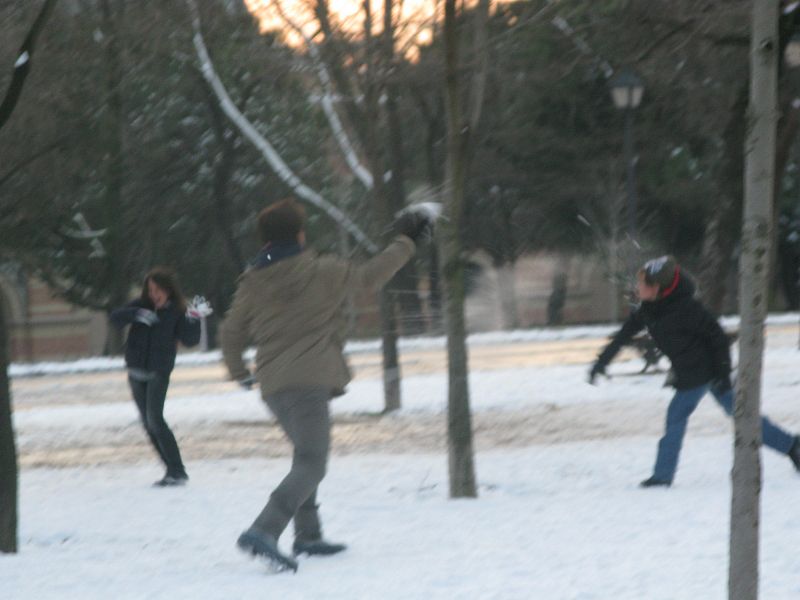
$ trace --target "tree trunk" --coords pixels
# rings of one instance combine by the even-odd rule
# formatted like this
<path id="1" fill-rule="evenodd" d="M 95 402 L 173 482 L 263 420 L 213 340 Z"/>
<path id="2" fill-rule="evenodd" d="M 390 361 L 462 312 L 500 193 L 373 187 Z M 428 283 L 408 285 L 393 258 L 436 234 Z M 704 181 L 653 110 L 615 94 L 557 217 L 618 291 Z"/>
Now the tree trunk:
<path id="1" fill-rule="evenodd" d="M 738 92 L 723 137 L 725 141 L 725 152 L 723 165 L 718 178 L 720 195 L 713 214 L 707 226 L 702 252 L 702 265 L 699 276 L 701 293 L 706 304 L 716 313 L 722 312 L 727 289 L 727 283 L 735 247 L 738 240 L 739 226 L 741 222 L 742 168 L 748 90 L 746 82 Z"/>
<path id="2" fill-rule="evenodd" d="M 231 260 L 238 272 L 243 272 L 246 266 L 246 261 L 233 232 L 233 226 L 231 222 L 230 205 L 227 190 L 235 169 L 235 155 L 236 151 L 233 139 L 226 136 L 224 114 L 214 96 L 213 91 L 208 84 L 209 83 L 200 76 L 211 118 L 212 127 L 220 147 L 219 158 L 215 161 L 212 196 L 213 200 L 213 212 L 216 229 Z"/>
<path id="3" fill-rule="evenodd" d="M 767 310 L 769 258 L 772 223 L 772 198 L 774 191 L 777 94 L 778 2 L 771 0 L 756 0 L 753 4 L 750 61 L 750 102 L 748 112 L 748 129 L 745 150 L 745 194 L 740 275 L 740 307 L 741 315 L 739 373 L 734 414 L 735 435 L 731 514 L 729 578 L 729 599 L 734 600 L 754 600 L 758 598 L 759 512 L 761 479 L 760 448 L 761 443 L 760 396 L 764 341 L 763 330 Z"/>
<path id="4" fill-rule="evenodd" d="M 381 291 L 380 298 L 380 305 L 382 340 L 382 356 L 384 391 L 384 414 L 401 409 L 401 390 L 400 386 L 401 376 L 399 362 L 397 327 L 394 298 L 394 294 L 390 289 L 386 288 Z"/>
<path id="5" fill-rule="evenodd" d="M 393 14 L 393 0 L 384 0 L 384 5 L 382 42 L 384 69 L 386 80 L 383 90 L 388 140 L 387 145 L 388 162 L 391 176 L 386 186 L 392 211 L 397 212 L 403 209 L 406 203 L 406 187 L 405 182 L 406 162 L 404 150 L 403 135 L 405 125 L 402 121 L 398 108 L 399 87 L 397 83 L 397 72 L 395 52 L 395 32 Z M 417 286 L 418 279 L 415 265 L 413 260 L 404 266 L 389 285 L 390 289 L 394 290 L 401 317 L 400 322 L 402 334 L 411 335 L 422 333 L 425 329 L 420 298 Z"/>
<path id="6" fill-rule="evenodd" d="M 103 0 L 102 9 L 104 33 L 104 55 L 106 63 L 105 84 L 108 104 L 105 130 L 107 151 L 104 165 L 106 181 L 106 187 L 103 207 L 105 224 L 108 231 L 104 241 L 106 246 L 105 267 L 109 272 L 105 280 L 110 283 L 109 298 L 109 311 L 127 302 L 129 294 L 128 277 L 125 264 L 120 264 L 127 254 L 119 249 L 126 244 L 126 233 L 124 229 L 123 209 L 124 161 L 124 112 L 122 87 L 123 75 L 122 54 L 120 44 L 118 25 L 125 15 L 114 15 L 109 0 Z M 123 342 L 121 330 L 112 326 L 107 329 L 106 352 L 112 356 L 121 353 Z"/>
<path id="7" fill-rule="evenodd" d="M 564 314 L 563 314 L 568 292 L 568 282 L 571 259 L 570 255 L 560 255 L 557 260 L 552 282 L 552 289 L 548 303 L 547 316 L 547 325 L 552 326 L 562 325 L 564 320 Z"/>
<path id="8" fill-rule="evenodd" d="M 12 420 L 11 395 L 8 375 L 9 353 L 8 349 L 9 339 L 5 309 L 0 297 L 0 553 L 17 553 L 18 491 L 18 471 L 14 433 Z M 27 76 L 30 72 L 36 40 L 48 19 L 56 0 L 45 0 L 19 51 L 9 86 L 0 103 L 0 130 L 6 124 L 18 104 Z"/>
<path id="9" fill-rule="evenodd" d="M 498 292 L 500 301 L 502 316 L 502 325 L 504 330 L 513 330 L 519 328 L 518 309 L 518 305 L 516 295 L 516 282 L 515 263 L 510 262 L 497 267 Z"/>
<path id="10" fill-rule="evenodd" d="M 472 126 L 476 125 L 479 106 L 473 104 L 470 116 L 463 111 L 459 78 L 459 42 L 456 0 L 446 0 L 444 30 L 446 112 L 447 116 L 447 153 L 444 189 L 444 217 L 440 231 L 440 255 L 448 361 L 448 437 L 450 497 L 477 497 L 477 490 L 474 465 L 468 378 L 468 360 L 464 309 L 465 289 L 465 264 L 462 238 L 463 210 L 468 153 Z M 481 97 L 474 91 L 482 89 L 482 82 L 473 82 L 470 97 L 480 105 Z M 481 0 L 479 14 L 488 14 L 488 2 Z M 481 44 L 481 36 L 476 35 L 476 48 Z M 484 42 L 480 51 L 487 51 Z M 485 76 L 485 69 L 476 76 Z"/>
<path id="11" fill-rule="evenodd" d="M 5 311 L 0 298 L 0 553 L 17 553 L 17 530 L 18 474 L 15 439 L 12 423 L 11 396 L 8 374 L 8 367 L 9 359 L 8 348 L 9 338 Z"/>

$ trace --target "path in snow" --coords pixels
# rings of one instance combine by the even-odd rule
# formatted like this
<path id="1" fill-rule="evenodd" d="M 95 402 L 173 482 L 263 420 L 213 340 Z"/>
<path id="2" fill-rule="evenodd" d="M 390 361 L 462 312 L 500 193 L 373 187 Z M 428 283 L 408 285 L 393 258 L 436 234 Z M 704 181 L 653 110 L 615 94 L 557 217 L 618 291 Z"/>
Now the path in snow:
<path id="1" fill-rule="evenodd" d="M 658 438 L 671 391 L 660 387 L 664 374 L 636 376 L 641 360 L 613 365 L 619 376 L 596 387 L 585 384 L 586 369 L 604 338 L 549 342 L 489 345 L 472 349 L 471 395 L 476 449 L 481 450 L 638 436 Z M 153 457 L 139 424 L 122 371 L 21 378 L 13 380 L 16 426 L 22 467 L 58 467 L 150 461 Z M 381 415 L 382 396 L 378 355 L 363 353 L 350 357 L 357 376 L 346 395 L 333 401 L 333 454 L 444 452 L 446 441 L 445 387 L 443 353 L 435 349 L 404 352 L 403 409 L 398 414 Z M 219 458 L 284 456 L 291 450 L 255 392 L 242 392 L 225 379 L 221 365 L 180 367 L 175 370 L 166 411 L 187 462 Z M 787 388 L 797 384 L 783 375 L 767 377 L 766 412 L 780 423 L 796 430 L 800 422 Z M 730 431 L 730 422 L 711 400 L 704 402 L 689 425 L 694 433 L 716 435 Z M 796 332 L 792 329 L 771 331 L 768 361 L 796 361 Z"/>

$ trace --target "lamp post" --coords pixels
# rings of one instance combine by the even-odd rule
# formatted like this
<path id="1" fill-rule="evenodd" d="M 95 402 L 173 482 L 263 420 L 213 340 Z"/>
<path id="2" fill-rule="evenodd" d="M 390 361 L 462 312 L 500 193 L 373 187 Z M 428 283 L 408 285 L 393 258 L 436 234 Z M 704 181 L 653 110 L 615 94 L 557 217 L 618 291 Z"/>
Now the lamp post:
<path id="1" fill-rule="evenodd" d="M 637 245 L 637 201 L 635 177 L 635 162 L 633 144 L 633 117 L 635 109 L 639 106 L 644 92 L 643 81 L 631 70 L 626 68 L 618 71 L 609 83 L 613 102 L 617 108 L 624 111 L 625 124 L 624 129 L 624 150 L 627 173 L 626 178 L 628 235 L 632 244 Z"/>

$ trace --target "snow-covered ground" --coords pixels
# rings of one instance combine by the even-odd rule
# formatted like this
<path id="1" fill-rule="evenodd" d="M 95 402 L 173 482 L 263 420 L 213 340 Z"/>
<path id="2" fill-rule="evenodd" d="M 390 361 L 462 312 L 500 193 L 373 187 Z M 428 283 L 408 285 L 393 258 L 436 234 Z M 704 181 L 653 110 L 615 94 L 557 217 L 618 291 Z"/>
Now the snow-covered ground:
<path id="1" fill-rule="evenodd" d="M 46 450 L 69 436 L 100 440 L 127 435 L 141 446 L 141 460 L 134 464 L 107 462 L 99 466 L 23 469 L 20 481 L 20 553 L 0 557 L 0 599 L 280 598 L 415 599 L 725 599 L 731 455 L 730 423 L 708 397 L 691 421 L 675 486 L 668 490 L 640 490 L 635 484 L 649 474 L 669 392 L 660 387 L 661 376 L 632 376 L 640 363 L 614 364 L 617 377 L 596 387 L 585 385 L 586 366 L 542 366 L 473 372 L 471 379 L 473 409 L 481 427 L 476 433 L 479 499 L 448 500 L 447 460 L 443 452 L 409 451 L 389 438 L 382 447 L 359 453 L 335 450 L 320 494 L 327 537 L 350 544 L 348 552 L 329 558 L 301 559 L 299 573 L 274 575 L 235 549 L 235 538 L 254 518 L 289 465 L 285 457 L 266 459 L 270 449 L 231 459 L 206 458 L 189 461 L 190 485 L 175 490 L 149 487 L 160 473 L 144 442 L 131 403 L 28 407 L 14 415 L 20 444 Z M 800 521 L 797 517 L 800 478 L 786 457 L 763 451 L 764 479 L 762 498 L 761 597 L 771 600 L 800 599 Z M 786 331 L 769 335 L 765 366 L 764 411 L 791 430 L 800 430 L 797 333 Z M 254 393 L 230 392 L 169 398 L 166 415 L 182 440 L 195 429 L 217 423 L 263 421 L 267 418 Z M 402 414 L 381 420 L 381 427 L 402 437 L 408 423 L 434 421 L 445 415 L 445 376 L 438 374 L 405 377 Z M 367 379 L 354 382 L 348 395 L 333 402 L 335 422 L 381 410 L 380 382 Z M 500 423 L 518 435 L 509 418 L 539 432 L 520 444 L 496 429 Z M 291 530 L 280 541 L 287 551 L 291 543 Z M 566 329 L 562 340 L 576 333 Z"/>

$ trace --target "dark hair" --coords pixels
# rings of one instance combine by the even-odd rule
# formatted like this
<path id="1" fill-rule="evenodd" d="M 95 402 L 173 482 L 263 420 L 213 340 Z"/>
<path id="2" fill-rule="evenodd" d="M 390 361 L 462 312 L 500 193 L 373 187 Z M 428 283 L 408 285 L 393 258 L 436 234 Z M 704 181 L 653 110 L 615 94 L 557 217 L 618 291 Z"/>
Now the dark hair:
<path id="1" fill-rule="evenodd" d="M 175 305 L 179 312 L 185 312 L 187 305 L 186 301 L 178 284 L 177 277 L 173 269 L 162 266 L 157 266 L 150 270 L 144 278 L 141 296 L 141 300 L 149 305 L 153 305 L 149 297 L 148 282 L 151 281 L 160 288 L 167 292 L 170 301 Z"/>
<path id="2" fill-rule="evenodd" d="M 304 229 L 306 214 L 304 208 L 291 197 L 272 204 L 261 211 L 258 216 L 258 229 L 262 243 L 289 243 L 296 242 L 298 234 Z"/>
<path id="3" fill-rule="evenodd" d="M 679 266 L 674 257 L 670 255 L 665 255 L 648 261 L 640 268 L 637 274 L 642 276 L 647 285 L 658 285 L 662 290 L 671 286 L 674 282 Z"/>

